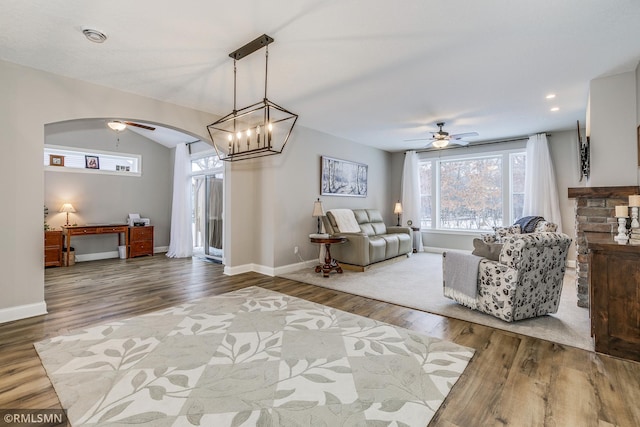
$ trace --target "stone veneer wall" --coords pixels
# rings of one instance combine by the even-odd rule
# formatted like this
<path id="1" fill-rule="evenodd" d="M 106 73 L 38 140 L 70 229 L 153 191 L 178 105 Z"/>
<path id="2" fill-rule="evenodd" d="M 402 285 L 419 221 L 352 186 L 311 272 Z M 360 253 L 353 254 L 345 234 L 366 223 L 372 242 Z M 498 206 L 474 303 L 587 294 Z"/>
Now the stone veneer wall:
<path id="1" fill-rule="evenodd" d="M 589 264 L 588 249 L 586 243 L 585 233 L 591 232 L 612 234 L 617 232 L 617 222 L 614 215 L 616 205 L 628 205 L 628 195 L 640 194 L 638 186 L 626 186 L 622 187 L 590 187 L 568 188 L 568 198 L 575 198 L 575 214 L 576 239 L 575 243 L 577 255 L 576 266 L 576 282 L 578 301 L 578 307 L 589 307 Z"/>

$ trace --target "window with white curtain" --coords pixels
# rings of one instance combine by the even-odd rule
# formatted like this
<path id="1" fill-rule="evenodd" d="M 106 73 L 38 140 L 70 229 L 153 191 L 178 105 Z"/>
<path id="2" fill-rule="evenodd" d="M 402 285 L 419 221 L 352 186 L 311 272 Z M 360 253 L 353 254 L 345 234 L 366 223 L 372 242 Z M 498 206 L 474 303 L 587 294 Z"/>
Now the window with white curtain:
<path id="1" fill-rule="evenodd" d="M 524 150 L 506 151 L 467 155 L 453 155 L 421 160 L 419 166 L 420 173 L 421 229 L 469 231 L 491 230 L 495 226 L 501 226 L 512 223 L 522 215 L 526 154 Z"/>

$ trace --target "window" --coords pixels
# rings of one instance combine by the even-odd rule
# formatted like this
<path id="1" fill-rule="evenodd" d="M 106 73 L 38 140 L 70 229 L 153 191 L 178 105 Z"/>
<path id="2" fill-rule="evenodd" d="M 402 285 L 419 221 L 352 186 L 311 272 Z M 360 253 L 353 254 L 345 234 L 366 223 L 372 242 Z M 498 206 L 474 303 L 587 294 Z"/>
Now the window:
<path id="1" fill-rule="evenodd" d="M 526 161 L 526 155 L 524 151 L 480 154 L 465 157 L 459 156 L 434 159 L 423 159 L 419 165 L 421 209 L 421 228 L 426 229 L 457 230 L 490 230 L 494 227 L 512 223 L 522 215 L 524 192 L 524 173 Z"/>
<path id="2" fill-rule="evenodd" d="M 420 182 L 421 219 L 420 227 L 423 229 L 432 227 L 432 184 L 433 180 L 432 173 L 432 162 L 422 162 L 419 164 Z"/>
<path id="3" fill-rule="evenodd" d="M 44 150 L 44 165 L 47 171 L 53 171 L 112 174 L 130 176 L 141 176 L 141 169 L 142 156 L 134 154 L 118 153 L 94 150 L 90 151 L 77 148 L 52 145 L 45 145 Z M 88 159 L 96 160 L 89 166 Z"/>
<path id="4" fill-rule="evenodd" d="M 514 220 L 522 217 L 523 213 L 524 197 L 524 190 L 526 157 L 525 153 L 512 153 L 510 156 L 510 173 L 511 195 L 512 219 Z"/>

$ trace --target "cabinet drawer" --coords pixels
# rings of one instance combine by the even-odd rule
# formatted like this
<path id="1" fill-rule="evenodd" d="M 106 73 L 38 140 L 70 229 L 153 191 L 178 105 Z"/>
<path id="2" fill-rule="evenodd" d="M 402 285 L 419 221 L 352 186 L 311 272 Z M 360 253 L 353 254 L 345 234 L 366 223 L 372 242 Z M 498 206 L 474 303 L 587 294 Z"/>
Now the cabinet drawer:
<path id="1" fill-rule="evenodd" d="M 44 243 L 45 246 L 52 246 L 61 245 L 62 243 L 62 233 L 60 232 L 45 232 Z"/>
<path id="2" fill-rule="evenodd" d="M 81 228 L 73 229 L 75 228 L 69 228 L 67 232 L 71 235 L 76 235 L 93 234 L 97 234 L 97 228 L 92 228 L 94 227 L 88 228 L 85 227 Z"/>
<path id="3" fill-rule="evenodd" d="M 130 244 L 130 257 L 134 257 L 142 255 L 153 255 L 153 243 L 150 241 L 141 241 L 135 242 Z"/>
<path id="4" fill-rule="evenodd" d="M 97 233 L 123 233 L 127 232 L 127 226 L 114 226 L 112 227 L 100 227 L 96 229 Z"/>
<path id="5" fill-rule="evenodd" d="M 153 227 L 145 226 L 135 227 L 130 228 L 130 235 L 129 237 L 131 241 L 144 240 L 151 240 L 153 237 Z"/>

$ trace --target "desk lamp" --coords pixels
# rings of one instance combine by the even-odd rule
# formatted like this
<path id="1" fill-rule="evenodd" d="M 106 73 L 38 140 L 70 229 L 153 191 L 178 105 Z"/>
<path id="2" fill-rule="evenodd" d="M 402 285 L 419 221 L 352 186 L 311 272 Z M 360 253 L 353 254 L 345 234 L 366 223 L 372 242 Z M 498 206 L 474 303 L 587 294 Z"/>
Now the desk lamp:
<path id="1" fill-rule="evenodd" d="M 394 210 L 394 214 L 397 214 L 397 226 L 400 226 L 400 216 L 403 212 L 402 206 L 399 200 L 396 204 L 395 202 Z"/>
<path id="2" fill-rule="evenodd" d="M 317 217 L 317 232 L 319 235 L 321 230 L 320 223 L 320 218 L 326 215 L 323 208 L 322 203 L 318 197 L 317 201 L 314 201 L 313 213 L 312 214 L 313 217 Z"/>
<path id="3" fill-rule="evenodd" d="M 66 226 L 70 226 L 69 219 L 69 213 L 75 213 L 76 211 L 74 207 L 70 203 L 66 203 L 64 204 L 63 204 L 59 211 L 60 212 L 66 212 Z"/>

